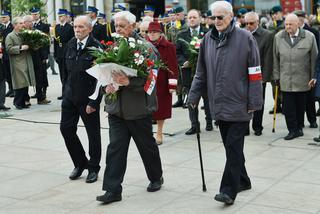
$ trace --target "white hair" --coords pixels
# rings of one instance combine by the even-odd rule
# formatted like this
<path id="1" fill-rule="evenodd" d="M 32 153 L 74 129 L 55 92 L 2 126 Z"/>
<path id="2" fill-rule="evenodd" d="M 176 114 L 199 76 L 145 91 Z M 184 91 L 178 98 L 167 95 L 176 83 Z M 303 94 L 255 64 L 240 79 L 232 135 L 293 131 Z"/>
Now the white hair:
<path id="1" fill-rule="evenodd" d="M 122 11 L 120 12 L 119 12 L 114 15 L 114 19 L 116 19 L 121 18 L 126 20 L 131 24 L 137 23 L 136 22 L 136 16 L 130 12 L 128 11 Z"/>
<path id="2" fill-rule="evenodd" d="M 92 19 L 89 17 L 85 15 L 79 15 L 81 16 L 77 16 L 74 21 L 75 22 L 77 20 L 84 20 L 86 25 L 89 27 L 92 27 Z"/>
<path id="3" fill-rule="evenodd" d="M 254 17 L 256 21 L 259 21 L 259 17 L 258 13 L 251 11 L 245 14 L 245 19 L 248 19 L 250 17 Z"/>
<path id="4" fill-rule="evenodd" d="M 16 17 L 12 20 L 12 24 L 15 25 L 20 22 L 23 22 L 23 18 L 21 17 Z"/>
<path id="5" fill-rule="evenodd" d="M 231 4 L 229 2 L 225 1 L 217 1 L 215 2 L 210 5 L 210 9 L 213 15 L 213 11 L 217 8 L 222 8 L 228 12 L 232 14 L 233 14 L 233 8 Z"/>
<path id="6" fill-rule="evenodd" d="M 30 15 L 26 15 L 23 17 L 23 21 L 26 22 L 27 21 L 32 22 L 33 21 L 33 17 Z"/>

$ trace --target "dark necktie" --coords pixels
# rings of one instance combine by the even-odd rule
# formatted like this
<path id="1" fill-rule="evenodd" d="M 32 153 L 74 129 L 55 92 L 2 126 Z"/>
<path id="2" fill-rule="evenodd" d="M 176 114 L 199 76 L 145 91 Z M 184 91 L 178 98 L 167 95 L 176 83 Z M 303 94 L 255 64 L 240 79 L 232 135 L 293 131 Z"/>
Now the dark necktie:
<path id="1" fill-rule="evenodd" d="M 77 50 L 80 51 L 82 50 L 83 43 L 82 42 L 78 42 L 78 46 Z"/>
<path id="2" fill-rule="evenodd" d="M 291 36 L 292 45 L 294 45 L 296 43 L 297 37 L 298 36 Z"/>
<path id="3" fill-rule="evenodd" d="M 194 29 L 192 31 L 192 37 L 197 37 L 198 35 L 198 31 Z"/>

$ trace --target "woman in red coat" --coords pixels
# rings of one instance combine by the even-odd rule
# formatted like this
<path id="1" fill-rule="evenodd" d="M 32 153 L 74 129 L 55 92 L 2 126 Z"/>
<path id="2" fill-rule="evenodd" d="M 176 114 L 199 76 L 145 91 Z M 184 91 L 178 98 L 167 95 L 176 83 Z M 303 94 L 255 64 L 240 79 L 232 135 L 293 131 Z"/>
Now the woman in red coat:
<path id="1" fill-rule="evenodd" d="M 158 145 L 162 144 L 162 138 L 163 140 L 162 132 L 165 119 L 171 118 L 172 108 L 172 92 L 174 92 L 176 88 L 177 83 L 178 71 L 178 65 L 176 55 L 176 50 L 175 46 L 164 38 L 160 24 L 157 22 L 150 22 L 148 29 L 148 38 L 151 43 L 157 48 L 160 54 L 162 62 L 167 65 L 167 69 L 160 69 L 158 72 L 156 87 L 157 91 L 158 107 L 158 111 L 153 114 L 153 120 L 157 120 L 157 130 L 156 141 Z"/>

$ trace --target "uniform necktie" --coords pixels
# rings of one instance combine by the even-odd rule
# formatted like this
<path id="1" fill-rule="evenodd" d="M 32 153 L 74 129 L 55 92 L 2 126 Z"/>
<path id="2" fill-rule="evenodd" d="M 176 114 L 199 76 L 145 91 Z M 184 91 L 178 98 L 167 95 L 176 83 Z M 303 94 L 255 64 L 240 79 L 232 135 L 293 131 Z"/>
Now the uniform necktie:
<path id="1" fill-rule="evenodd" d="M 83 42 L 82 44 L 82 42 L 78 42 L 78 49 L 76 50 L 81 51 L 82 49 Z"/>

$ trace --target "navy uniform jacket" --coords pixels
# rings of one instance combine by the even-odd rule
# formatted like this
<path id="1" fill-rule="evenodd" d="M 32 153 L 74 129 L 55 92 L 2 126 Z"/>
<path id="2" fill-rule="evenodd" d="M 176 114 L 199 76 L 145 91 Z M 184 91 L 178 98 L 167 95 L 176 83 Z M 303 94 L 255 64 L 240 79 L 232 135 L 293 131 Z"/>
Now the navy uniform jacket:
<path id="1" fill-rule="evenodd" d="M 40 20 L 39 22 L 34 24 L 33 27 L 33 28 L 41 31 L 49 35 L 50 31 L 50 25 L 45 23 L 44 23 Z M 44 59 L 48 59 L 48 56 L 50 52 L 50 46 L 46 47 L 41 48 L 40 53 L 41 51 L 41 58 Z"/>
<path id="2" fill-rule="evenodd" d="M 107 40 L 107 31 L 106 26 L 101 24 L 97 22 L 96 22 L 93 27 L 92 32 L 93 37 L 99 41 L 99 42 L 103 40 Z"/>
<path id="3" fill-rule="evenodd" d="M 5 48 L 4 49 L 5 45 L 5 40 L 8 34 L 12 32 L 13 30 L 13 25 L 10 23 L 12 22 L 10 22 L 7 28 L 3 25 L 3 29 L 2 27 L 0 34 L 2 35 L 2 42 L 3 52 L 3 56 L 2 60 L 7 60 L 8 62 L 9 58 L 9 57 Z"/>
<path id="4" fill-rule="evenodd" d="M 54 57 L 59 59 L 63 59 L 65 57 L 65 53 L 67 44 L 74 36 L 74 31 L 72 25 L 68 23 L 66 23 L 63 26 L 59 24 L 56 25 L 55 30 L 54 50 Z"/>

